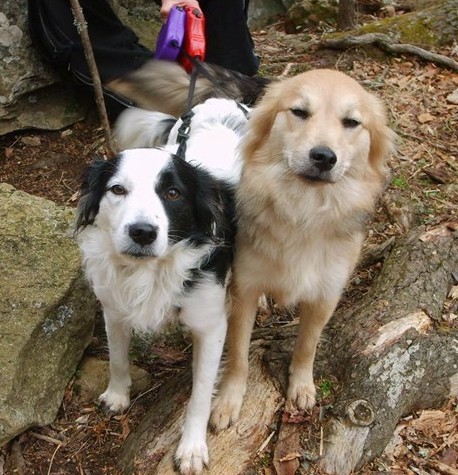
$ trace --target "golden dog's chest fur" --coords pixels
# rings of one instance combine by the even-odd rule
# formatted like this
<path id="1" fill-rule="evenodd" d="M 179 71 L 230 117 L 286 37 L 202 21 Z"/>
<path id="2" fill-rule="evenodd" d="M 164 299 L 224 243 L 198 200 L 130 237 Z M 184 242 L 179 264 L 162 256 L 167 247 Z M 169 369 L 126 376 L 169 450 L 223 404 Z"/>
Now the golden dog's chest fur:
<path id="1" fill-rule="evenodd" d="M 315 184 L 307 188 L 303 183 L 283 177 L 274 168 L 264 167 L 259 171 L 256 166 L 256 171 L 246 170 L 238 192 L 239 230 L 237 240 L 237 254 L 235 266 L 242 287 L 252 288 L 254 292 L 271 294 L 277 302 L 286 305 L 293 305 L 304 299 L 335 298 L 339 296 L 357 260 L 363 237 L 363 227 L 367 213 L 359 199 L 359 206 L 337 198 L 334 192 L 322 193 Z M 367 191 L 357 183 L 346 183 L 337 193 L 345 195 L 344 186 L 353 186 L 355 199 Z M 272 200 L 274 194 L 277 198 Z"/>

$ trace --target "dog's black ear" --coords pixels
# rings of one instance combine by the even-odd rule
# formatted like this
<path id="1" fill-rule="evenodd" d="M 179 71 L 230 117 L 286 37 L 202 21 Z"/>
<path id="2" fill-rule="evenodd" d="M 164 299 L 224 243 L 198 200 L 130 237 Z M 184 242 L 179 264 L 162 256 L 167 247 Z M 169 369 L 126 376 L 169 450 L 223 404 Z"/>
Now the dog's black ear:
<path id="1" fill-rule="evenodd" d="M 235 193 L 234 189 L 226 183 L 211 176 L 201 177 L 195 198 L 196 202 L 195 208 L 197 211 L 196 219 L 201 229 L 205 230 L 206 236 L 210 236 L 214 241 L 225 242 L 229 244 L 233 243 L 235 234 L 235 201 L 234 197 Z M 197 172 L 203 172 L 199 168 Z"/>
<path id="2" fill-rule="evenodd" d="M 196 228 L 204 235 L 213 239 L 233 240 L 234 218 L 234 188 L 221 180 L 218 180 L 202 167 L 192 165 L 179 157 L 174 157 L 175 165 L 181 176 L 188 184 L 192 184 L 192 191 L 191 196 L 194 202 L 194 216 L 196 223 Z"/>
<path id="3" fill-rule="evenodd" d="M 195 197 L 197 214 L 196 218 L 200 228 L 205 230 L 205 234 L 216 240 L 233 241 L 235 215 L 234 204 L 234 190 L 225 183 L 212 177 L 209 177 L 200 181 L 198 189 Z"/>
<path id="4" fill-rule="evenodd" d="M 110 160 L 104 160 L 103 158 L 97 157 L 86 169 L 83 175 L 80 190 L 81 196 L 78 204 L 75 231 L 77 233 L 86 227 L 93 224 L 99 210 L 100 202 L 106 190 L 107 183 L 117 170 L 120 158 L 118 156 Z"/>

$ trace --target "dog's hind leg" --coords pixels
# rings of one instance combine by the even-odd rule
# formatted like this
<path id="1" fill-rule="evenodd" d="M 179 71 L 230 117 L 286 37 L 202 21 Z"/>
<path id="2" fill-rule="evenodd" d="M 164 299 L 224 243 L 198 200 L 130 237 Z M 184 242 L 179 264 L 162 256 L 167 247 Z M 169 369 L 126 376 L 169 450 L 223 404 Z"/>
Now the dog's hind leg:
<path id="1" fill-rule="evenodd" d="M 238 420 L 246 389 L 246 382 L 248 375 L 248 360 L 251 332 L 254 324 L 257 308 L 259 294 L 245 289 L 239 293 L 234 282 L 231 286 L 231 302 L 232 308 L 229 323 L 227 341 L 227 354 L 223 377 L 219 390 L 214 401 L 211 419 L 212 426 L 217 430 L 225 429 L 232 423 Z"/>
<path id="2" fill-rule="evenodd" d="M 193 335 L 193 384 L 191 396 L 188 404 L 180 441 L 175 456 L 176 461 L 182 474 L 195 474 L 201 472 L 204 465 L 208 465 L 209 457 L 206 441 L 206 433 L 210 414 L 212 398 L 222 354 L 227 327 L 227 318 L 225 306 L 225 290 L 221 285 L 209 291 L 208 287 L 195 291 L 198 295 L 193 304 L 183 308 L 180 317 L 183 323 L 190 327 Z"/>
<path id="3" fill-rule="evenodd" d="M 316 302 L 302 302 L 300 306 L 300 317 L 299 332 L 293 353 L 292 359 L 289 370 L 289 385 L 287 395 L 290 400 L 300 409 L 311 409 L 315 404 L 315 396 L 316 392 L 313 377 L 313 365 L 317 346 L 321 333 L 331 316 L 337 304 L 338 299 L 332 300 Z"/>
<path id="4" fill-rule="evenodd" d="M 99 396 L 99 400 L 105 404 L 112 412 L 121 412 L 128 408 L 130 401 L 130 391 L 131 381 L 129 365 L 128 352 L 131 335 L 130 328 L 124 324 L 117 313 L 104 308 L 104 312 L 106 331 L 108 340 L 110 363 L 110 377 L 109 384 L 105 392 Z"/>

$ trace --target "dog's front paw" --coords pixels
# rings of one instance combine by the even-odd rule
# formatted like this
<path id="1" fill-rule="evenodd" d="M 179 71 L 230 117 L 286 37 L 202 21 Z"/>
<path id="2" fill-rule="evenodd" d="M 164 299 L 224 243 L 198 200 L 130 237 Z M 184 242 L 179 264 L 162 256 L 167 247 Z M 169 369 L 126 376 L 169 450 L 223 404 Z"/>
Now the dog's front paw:
<path id="1" fill-rule="evenodd" d="M 105 405 L 110 411 L 117 413 L 123 412 L 129 407 L 130 401 L 129 390 L 121 392 L 115 391 L 109 388 L 99 396 L 99 401 Z"/>
<path id="2" fill-rule="evenodd" d="M 238 420 L 243 402 L 243 397 L 245 392 L 245 388 L 240 388 L 232 385 L 220 391 L 214 399 L 210 423 L 213 429 L 217 431 L 225 429 Z"/>
<path id="3" fill-rule="evenodd" d="M 287 395 L 288 399 L 300 410 L 309 410 L 313 408 L 316 402 L 316 390 L 314 384 L 305 384 L 299 381 L 295 382 L 294 380 L 290 379 Z"/>
<path id="4" fill-rule="evenodd" d="M 181 474 L 184 475 L 194 475 L 202 473 L 204 466 L 207 466 L 209 462 L 209 455 L 207 446 L 204 440 L 198 440 L 198 438 L 194 440 L 185 440 L 182 438 L 177 449 L 175 456 L 175 460 Z"/>

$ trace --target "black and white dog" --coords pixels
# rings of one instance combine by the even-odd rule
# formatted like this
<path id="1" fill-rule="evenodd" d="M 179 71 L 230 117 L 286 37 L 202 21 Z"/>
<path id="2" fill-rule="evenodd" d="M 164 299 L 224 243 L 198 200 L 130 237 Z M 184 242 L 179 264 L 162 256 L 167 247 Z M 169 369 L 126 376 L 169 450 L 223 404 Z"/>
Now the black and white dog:
<path id="1" fill-rule="evenodd" d="M 213 392 L 226 332 L 226 287 L 229 279 L 235 229 L 233 194 L 241 169 L 237 148 L 247 120 L 245 112 L 233 100 L 211 99 L 195 107 L 184 132 L 182 122 L 164 114 L 135 109 L 127 110 L 117 123 L 118 140 L 126 147 L 158 145 L 168 135 L 167 144 L 161 148 L 129 148 L 112 160 L 95 162 L 89 167 L 83 180 L 76 225 L 86 274 L 103 306 L 110 356 L 110 379 L 108 387 L 100 398 L 112 411 L 122 411 L 128 408 L 130 383 L 128 349 L 132 330 L 155 331 L 175 316 L 192 331 L 193 339 L 193 388 L 176 457 L 181 473 L 199 473 L 208 461 L 206 434 Z M 187 135 L 185 158 L 176 155 L 179 141 Z"/>

